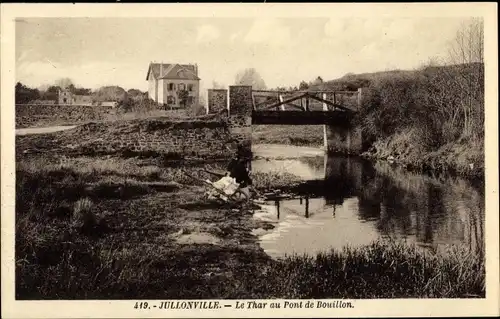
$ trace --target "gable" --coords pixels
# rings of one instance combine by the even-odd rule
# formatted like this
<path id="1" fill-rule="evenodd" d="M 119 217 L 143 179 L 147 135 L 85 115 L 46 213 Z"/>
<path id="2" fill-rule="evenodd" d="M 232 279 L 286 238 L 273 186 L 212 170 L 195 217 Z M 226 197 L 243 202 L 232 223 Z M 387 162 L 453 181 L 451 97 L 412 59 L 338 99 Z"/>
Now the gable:
<path id="1" fill-rule="evenodd" d="M 164 69 L 164 75 L 161 77 L 164 79 L 173 79 L 192 80 L 199 80 L 199 79 L 193 71 L 188 68 L 186 68 L 183 66 L 176 64 L 175 64 L 166 71 L 166 73 Z"/>
<path id="2" fill-rule="evenodd" d="M 167 79 L 179 79 L 196 80 L 200 80 L 196 74 L 196 67 L 193 65 L 187 64 L 189 65 L 163 63 L 163 76 L 160 78 Z M 160 71 L 161 63 L 150 63 L 147 74 L 146 80 L 150 80 L 150 78 L 158 79 L 160 76 Z M 184 74 L 178 71 L 183 69 Z"/>
<path id="3" fill-rule="evenodd" d="M 155 71 L 155 64 L 151 63 L 150 63 L 147 74 L 146 78 L 149 82 L 150 78 L 156 79 L 158 76 Z"/>

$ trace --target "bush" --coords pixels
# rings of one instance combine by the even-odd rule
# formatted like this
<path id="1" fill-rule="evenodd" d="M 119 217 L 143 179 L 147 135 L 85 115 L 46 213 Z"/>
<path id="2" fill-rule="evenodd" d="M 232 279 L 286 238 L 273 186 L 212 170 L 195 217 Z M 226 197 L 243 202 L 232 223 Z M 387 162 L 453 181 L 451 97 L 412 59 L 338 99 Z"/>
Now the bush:
<path id="1" fill-rule="evenodd" d="M 484 102 L 478 94 L 472 92 L 481 91 L 481 86 L 470 88 L 471 92 L 463 92 L 468 90 L 464 84 L 453 84 L 455 78 L 468 77 L 474 78 L 476 73 L 480 73 L 482 65 L 464 67 L 456 66 L 428 67 L 411 73 L 394 74 L 390 77 L 383 77 L 373 80 L 362 97 L 362 106 L 357 119 L 367 140 L 372 141 L 383 139 L 402 132 L 418 129 L 421 133 L 425 133 L 426 144 L 433 149 L 437 149 L 442 146 L 463 137 L 474 135 L 481 139 L 483 135 L 483 122 Z M 470 100 L 472 104 L 464 105 L 464 100 Z M 474 99 L 468 97 L 474 95 Z"/>
<path id="2" fill-rule="evenodd" d="M 118 106 L 121 111 L 128 112 L 134 112 L 138 114 L 144 114 L 158 109 L 157 103 L 152 100 L 145 95 L 140 95 L 136 96 L 130 97 L 125 100 L 121 101 Z"/>
<path id="3" fill-rule="evenodd" d="M 207 113 L 205 106 L 204 106 L 200 104 L 193 104 L 187 109 L 187 113 L 192 116 L 197 116 L 206 115 Z"/>

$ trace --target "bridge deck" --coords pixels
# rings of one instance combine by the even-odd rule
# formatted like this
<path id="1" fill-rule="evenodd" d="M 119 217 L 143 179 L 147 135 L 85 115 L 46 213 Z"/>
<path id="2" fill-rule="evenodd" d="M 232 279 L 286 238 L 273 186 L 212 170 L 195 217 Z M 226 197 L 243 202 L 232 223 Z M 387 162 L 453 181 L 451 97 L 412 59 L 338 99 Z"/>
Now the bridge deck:
<path id="1" fill-rule="evenodd" d="M 342 126 L 349 126 L 353 115 L 352 113 L 340 111 L 307 111 L 309 112 L 301 111 L 272 111 L 254 110 L 252 113 L 252 124 L 264 124 L 268 125 L 272 124 L 279 125 L 319 125 L 326 124 Z"/>

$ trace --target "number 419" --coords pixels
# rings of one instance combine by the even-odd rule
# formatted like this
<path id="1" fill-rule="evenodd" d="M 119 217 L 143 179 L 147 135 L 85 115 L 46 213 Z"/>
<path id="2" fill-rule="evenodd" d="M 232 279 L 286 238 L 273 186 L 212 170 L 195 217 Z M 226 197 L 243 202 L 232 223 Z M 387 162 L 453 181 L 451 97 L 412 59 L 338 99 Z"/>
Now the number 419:
<path id="1" fill-rule="evenodd" d="M 136 302 L 135 306 L 133 307 L 136 309 L 148 309 L 148 302 Z"/>

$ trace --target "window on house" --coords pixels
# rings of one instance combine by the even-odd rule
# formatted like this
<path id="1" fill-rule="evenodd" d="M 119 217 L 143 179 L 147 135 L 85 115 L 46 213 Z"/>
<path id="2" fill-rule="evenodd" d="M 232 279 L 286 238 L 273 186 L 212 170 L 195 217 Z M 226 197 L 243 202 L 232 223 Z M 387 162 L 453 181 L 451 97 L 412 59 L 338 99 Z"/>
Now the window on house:
<path id="1" fill-rule="evenodd" d="M 193 84 L 188 84 L 188 91 L 192 92 L 193 90 Z"/>
<path id="2" fill-rule="evenodd" d="M 63 98 L 63 103 L 66 103 L 67 101 L 67 99 L 65 98 Z"/>
<path id="3" fill-rule="evenodd" d="M 178 90 L 180 91 L 184 91 L 186 88 L 185 89 L 185 84 L 184 83 L 180 83 L 178 86 Z"/>
<path id="4" fill-rule="evenodd" d="M 173 91 L 174 89 L 174 84 L 173 83 L 169 83 L 168 85 L 168 89 L 169 91 Z"/>

